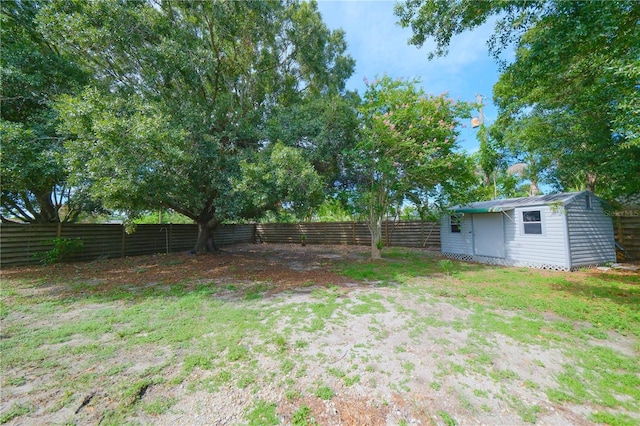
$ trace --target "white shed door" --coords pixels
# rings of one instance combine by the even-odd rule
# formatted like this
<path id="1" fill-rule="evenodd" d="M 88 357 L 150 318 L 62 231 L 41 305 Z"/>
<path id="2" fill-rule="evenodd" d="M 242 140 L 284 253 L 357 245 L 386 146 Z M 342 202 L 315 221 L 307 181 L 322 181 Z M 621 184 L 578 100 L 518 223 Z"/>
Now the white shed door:
<path id="1" fill-rule="evenodd" d="M 473 214 L 473 221 L 474 249 L 475 255 L 503 258 L 505 257 L 504 242 L 504 234 L 503 217 L 502 213 L 488 213 L 486 214 Z"/>

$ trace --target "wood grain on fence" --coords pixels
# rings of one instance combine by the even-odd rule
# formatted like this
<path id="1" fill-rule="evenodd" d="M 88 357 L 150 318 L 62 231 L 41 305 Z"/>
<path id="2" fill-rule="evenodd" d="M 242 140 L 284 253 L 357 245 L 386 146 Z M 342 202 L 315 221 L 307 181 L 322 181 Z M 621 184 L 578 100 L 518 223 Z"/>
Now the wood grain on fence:
<path id="1" fill-rule="evenodd" d="M 301 243 L 304 235 L 307 244 L 325 244 L 358 245 L 370 246 L 371 242 L 370 232 L 366 224 L 358 222 L 311 222 L 307 223 L 290 223 L 260 224 L 256 225 L 257 240 L 269 243 Z M 383 234 L 383 242 L 385 246 L 426 248 L 432 250 L 440 250 L 440 235 L 439 224 L 435 223 L 416 221 L 406 221 L 394 222 L 383 222 L 382 228 Z"/>
<path id="2" fill-rule="evenodd" d="M 127 233 L 123 225 L 115 224 L 53 224 L 49 225 L 29 224 L 1 224 L 0 229 L 0 262 L 1 266 L 35 264 L 39 262 L 37 255 L 53 248 L 53 238 L 81 239 L 83 243 L 82 250 L 69 256 L 66 260 L 90 260 L 189 250 L 193 248 L 198 234 L 198 225 L 180 224 L 137 225 L 134 232 Z M 253 242 L 255 225 L 222 225 L 215 231 L 214 240 L 218 246 L 222 246 L 245 242 Z"/>
<path id="3" fill-rule="evenodd" d="M 616 241 L 622 246 L 627 254 L 624 259 L 618 259 L 621 260 L 640 260 L 640 207 L 633 209 L 628 209 L 624 212 L 630 213 L 629 214 L 617 216 L 614 219 L 614 224 Z"/>

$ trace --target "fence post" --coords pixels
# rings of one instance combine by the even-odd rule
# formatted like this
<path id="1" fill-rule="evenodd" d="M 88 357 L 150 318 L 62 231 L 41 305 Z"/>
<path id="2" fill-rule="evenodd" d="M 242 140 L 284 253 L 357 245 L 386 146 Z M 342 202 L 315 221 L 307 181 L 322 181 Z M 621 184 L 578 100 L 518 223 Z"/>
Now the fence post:
<path id="1" fill-rule="evenodd" d="M 124 225 L 120 225 L 121 227 L 121 257 L 124 258 L 126 253 L 126 247 L 125 243 L 126 235 L 125 227 Z"/>
<path id="2" fill-rule="evenodd" d="M 172 252 L 171 248 L 172 244 L 172 231 L 173 225 L 171 222 L 169 225 L 169 231 L 168 229 L 169 234 L 168 239 L 168 251 L 171 252 Z"/>
<path id="3" fill-rule="evenodd" d="M 385 236 L 386 241 L 385 245 L 386 247 L 390 247 L 390 243 L 389 226 L 389 222 L 388 217 L 387 215 L 387 219 L 385 222 Z"/>
<path id="4" fill-rule="evenodd" d="M 354 221 L 352 221 L 352 245 L 357 245 L 356 230 L 356 222 Z"/>

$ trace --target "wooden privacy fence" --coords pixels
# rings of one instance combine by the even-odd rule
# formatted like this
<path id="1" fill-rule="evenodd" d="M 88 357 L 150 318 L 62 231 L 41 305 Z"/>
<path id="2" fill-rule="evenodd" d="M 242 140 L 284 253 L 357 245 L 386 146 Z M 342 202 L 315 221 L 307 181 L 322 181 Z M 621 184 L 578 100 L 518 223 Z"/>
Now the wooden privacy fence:
<path id="1" fill-rule="evenodd" d="M 0 224 L 0 262 L 2 266 L 15 265 L 35 264 L 40 261 L 33 255 L 49 251 L 53 246 L 51 240 L 55 238 L 79 239 L 83 241 L 83 247 L 81 251 L 70 256 L 67 260 L 88 260 L 190 250 L 194 246 L 198 232 L 197 225 L 181 224 L 138 225 L 134 233 L 126 234 L 124 226 L 117 224 L 54 224 L 50 225 L 28 224 Z M 355 222 L 330 222 L 324 223 L 220 225 L 214 235 L 215 243 L 219 246 L 252 242 L 281 243 L 301 243 L 303 234 L 308 244 L 370 245 L 370 236 L 366 224 Z M 439 224 L 416 221 L 383 223 L 383 239 L 385 246 L 418 247 L 434 250 L 440 250 L 440 239 Z"/>
<path id="2" fill-rule="evenodd" d="M 80 239 L 83 243 L 82 251 L 69 256 L 68 260 L 89 260 L 191 250 L 194 246 L 198 232 L 198 225 L 182 224 L 138 225 L 133 233 L 126 233 L 124 226 L 117 224 L 68 224 L 48 225 L 30 224 L 26 225 L 2 224 L 0 228 L 0 262 L 2 266 L 13 265 L 35 264 L 39 261 L 34 255 L 50 250 L 53 246 L 51 239 L 58 238 Z M 255 225 L 223 225 L 218 228 L 215 237 L 216 244 L 223 246 L 237 243 L 254 241 Z"/>
<path id="3" fill-rule="evenodd" d="M 301 243 L 304 235 L 307 244 L 327 244 L 360 245 L 370 246 L 371 242 L 370 232 L 366 224 L 358 222 L 311 222 L 309 223 L 288 223 L 260 224 L 256 225 L 256 238 L 258 242 L 277 243 Z M 440 250 L 440 231 L 438 223 L 415 221 L 405 221 L 395 222 L 383 222 L 382 228 L 384 245 L 388 247 L 418 247 L 433 250 Z"/>
<path id="4" fill-rule="evenodd" d="M 623 247 L 627 254 L 626 259 L 618 259 L 621 260 L 640 260 L 640 207 L 636 209 L 628 209 L 622 213 L 628 213 L 630 214 L 615 216 L 614 218 L 615 240 Z"/>

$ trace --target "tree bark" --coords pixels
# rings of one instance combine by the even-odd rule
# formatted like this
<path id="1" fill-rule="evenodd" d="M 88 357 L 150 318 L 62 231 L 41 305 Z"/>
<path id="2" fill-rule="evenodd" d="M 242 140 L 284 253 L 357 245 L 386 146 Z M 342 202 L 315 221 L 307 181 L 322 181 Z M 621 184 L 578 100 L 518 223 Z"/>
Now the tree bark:
<path id="1" fill-rule="evenodd" d="M 214 233 L 220 221 L 216 219 L 211 219 L 204 222 L 198 222 L 198 236 L 193 252 L 197 254 L 218 251 L 218 247 L 215 245 L 214 238 Z"/>
<path id="2" fill-rule="evenodd" d="M 371 236 L 371 258 L 374 260 L 381 259 L 381 255 L 383 243 L 382 238 L 382 218 L 375 218 L 369 223 L 369 227 Z"/>

